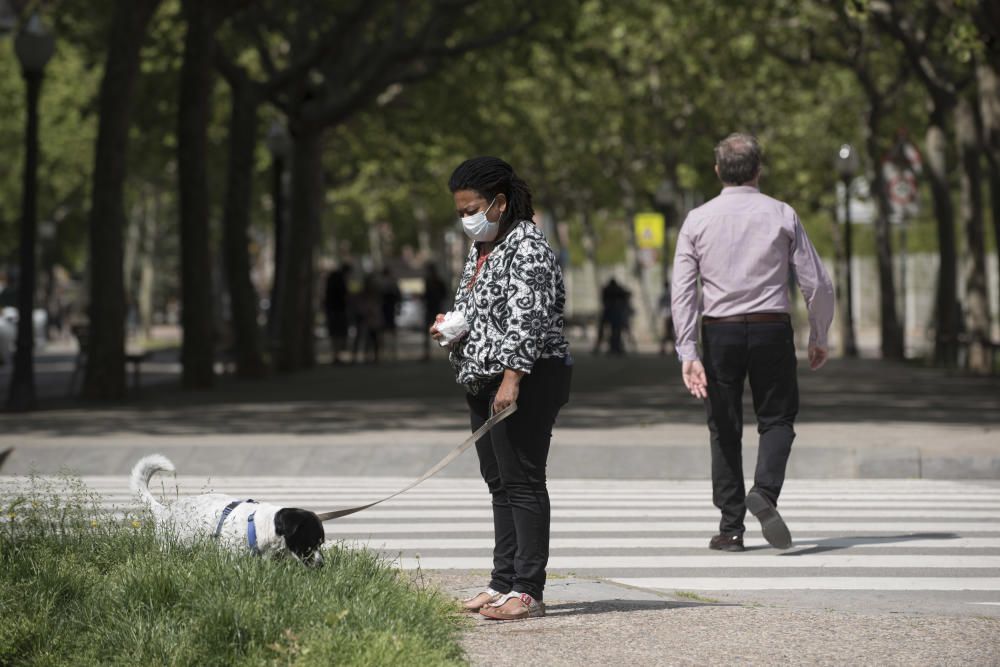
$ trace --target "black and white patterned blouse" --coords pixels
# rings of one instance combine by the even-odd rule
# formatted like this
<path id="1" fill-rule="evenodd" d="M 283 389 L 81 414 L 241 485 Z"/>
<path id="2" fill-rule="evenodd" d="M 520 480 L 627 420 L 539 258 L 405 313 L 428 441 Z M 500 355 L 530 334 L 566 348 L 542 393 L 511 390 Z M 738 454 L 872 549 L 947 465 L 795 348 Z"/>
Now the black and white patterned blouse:
<path id="1" fill-rule="evenodd" d="M 562 272 L 554 254 L 542 232 L 531 221 L 519 221 L 490 253 L 473 284 L 479 255 L 477 243 L 471 246 L 456 294 L 454 309 L 463 313 L 469 325 L 468 335 L 452 345 L 450 358 L 459 382 L 472 394 L 501 375 L 506 368 L 530 372 L 538 358 L 565 357 L 568 353 L 568 342 L 563 338 L 565 294 Z"/>

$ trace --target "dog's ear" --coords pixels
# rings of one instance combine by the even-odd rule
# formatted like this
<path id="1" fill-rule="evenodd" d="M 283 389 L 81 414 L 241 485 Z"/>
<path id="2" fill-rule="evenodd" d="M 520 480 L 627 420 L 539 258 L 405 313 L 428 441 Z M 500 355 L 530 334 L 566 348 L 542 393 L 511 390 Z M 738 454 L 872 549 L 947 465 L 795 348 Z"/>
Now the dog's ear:
<path id="1" fill-rule="evenodd" d="M 274 520 L 275 532 L 277 536 L 283 537 L 294 531 L 294 520 L 292 516 L 290 516 L 291 511 L 287 508 L 280 509 L 275 515 Z"/>
<path id="2" fill-rule="evenodd" d="M 294 551 L 301 549 L 310 549 L 323 542 L 325 535 L 322 523 L 314 512 L 296 508 L 283 508 L 274 515 L 275 534 L 284 538 L 288 547 Z"/>

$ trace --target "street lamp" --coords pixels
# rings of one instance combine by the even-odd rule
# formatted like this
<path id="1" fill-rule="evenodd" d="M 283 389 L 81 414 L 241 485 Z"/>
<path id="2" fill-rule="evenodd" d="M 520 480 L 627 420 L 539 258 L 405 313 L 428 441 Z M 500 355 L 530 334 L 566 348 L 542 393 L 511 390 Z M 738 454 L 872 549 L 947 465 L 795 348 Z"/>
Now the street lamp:
<path id="1" fill-rule="evenodd" d="M 853 316 L 852 244 L 851 207 L 851 184 L 860 167 L 858 155 L 851 145 L 845 143 L 839 149 L 835 163 L 836 169 L 844 185 L 844 242 L 846 267 L 845 271 L 846 283 L 846 306 L 844 316 L 844 354 L 848 357 L 858 357 Z"/>
<path id="2" fill-rule="evenodd" d="M 17 347 L 7 404 L 9 409 L 17 411 L 32 410 L 36 403 L 33 361 L 33 321 L 36 262 L 35 253 L 37 218 L 38 113 L 38 101 L 44 69 L 54 52 L 54 38 L 47 30 L 38 15 L 34 13 L 15 39 L 14 46 L 26 86 L 26 121 L 21 232 L 19 260 L 20 268 L 18 286 L 18 324 Z"/>
<path id="3" fill-rule="evenodd" d="M 270 125 L 265 142 L 272 155 L 273 173 L 273 201 L 274 253 L 272 286 L 268 314 L 268 331 L 273 341 L 278 334 L 278 309 L 284 275 L 284 207 L 284 177 L 286 161 L 292 150 L 291 139 L 284 123 L 275 118 Z"/>

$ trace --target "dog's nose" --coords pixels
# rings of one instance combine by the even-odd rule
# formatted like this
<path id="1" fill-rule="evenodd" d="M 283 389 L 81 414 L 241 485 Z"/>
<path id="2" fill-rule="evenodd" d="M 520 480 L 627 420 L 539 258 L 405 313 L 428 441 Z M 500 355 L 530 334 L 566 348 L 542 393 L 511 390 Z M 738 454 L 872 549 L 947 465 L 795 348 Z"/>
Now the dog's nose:
<path id="1" fill-rule="evenodd" d="M 318 568 L 323 567 L 324 563 L 322 552 L 318 548 L 312 555 L 307 564 L 311 567 Z"/>

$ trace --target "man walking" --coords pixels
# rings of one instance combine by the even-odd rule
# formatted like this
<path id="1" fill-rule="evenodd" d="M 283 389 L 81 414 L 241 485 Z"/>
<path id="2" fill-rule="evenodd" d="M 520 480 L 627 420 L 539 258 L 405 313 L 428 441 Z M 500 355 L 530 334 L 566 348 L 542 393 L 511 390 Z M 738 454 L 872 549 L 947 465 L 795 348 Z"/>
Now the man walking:
<path id="1" fill-rule="evenodd" d="M 708 544 L 712 550 L 743 551 L 744 520 L 747 508 L 760 521 L 764 538 L 773 546 L 784 549 L 791 546 L 791 535 L 776 508 L 794 435 L 793 426 L 799 402 L 788 288 L 790 271 L 794 271 L 808 308 L 810 328 L 808 355 L 810 368 L 817 371 L 828 359 L 827 336 L 833 315 L 834 295 L 833 285 L 793 208 L 760 192 L 761 150 L 755 136 L 733 133 L 715 147 L 716 172 L 724 187 L 720 195 L 689 213 L 678 236 L 673 275 L 672 310 L 684 383 L 694 397 L 705 399 L 712 454 L 713 503 L 721 512 L 720 532 Z M 748 375 L 760 438 L 753 488 L 745 493 L 742 463 L 742 393 Z M 702 314 L 702 341 L 704 361 L 699 359 L 696 328 L 699 310 Z M 699 308 L 698 278 L 702 286 Z"/>

